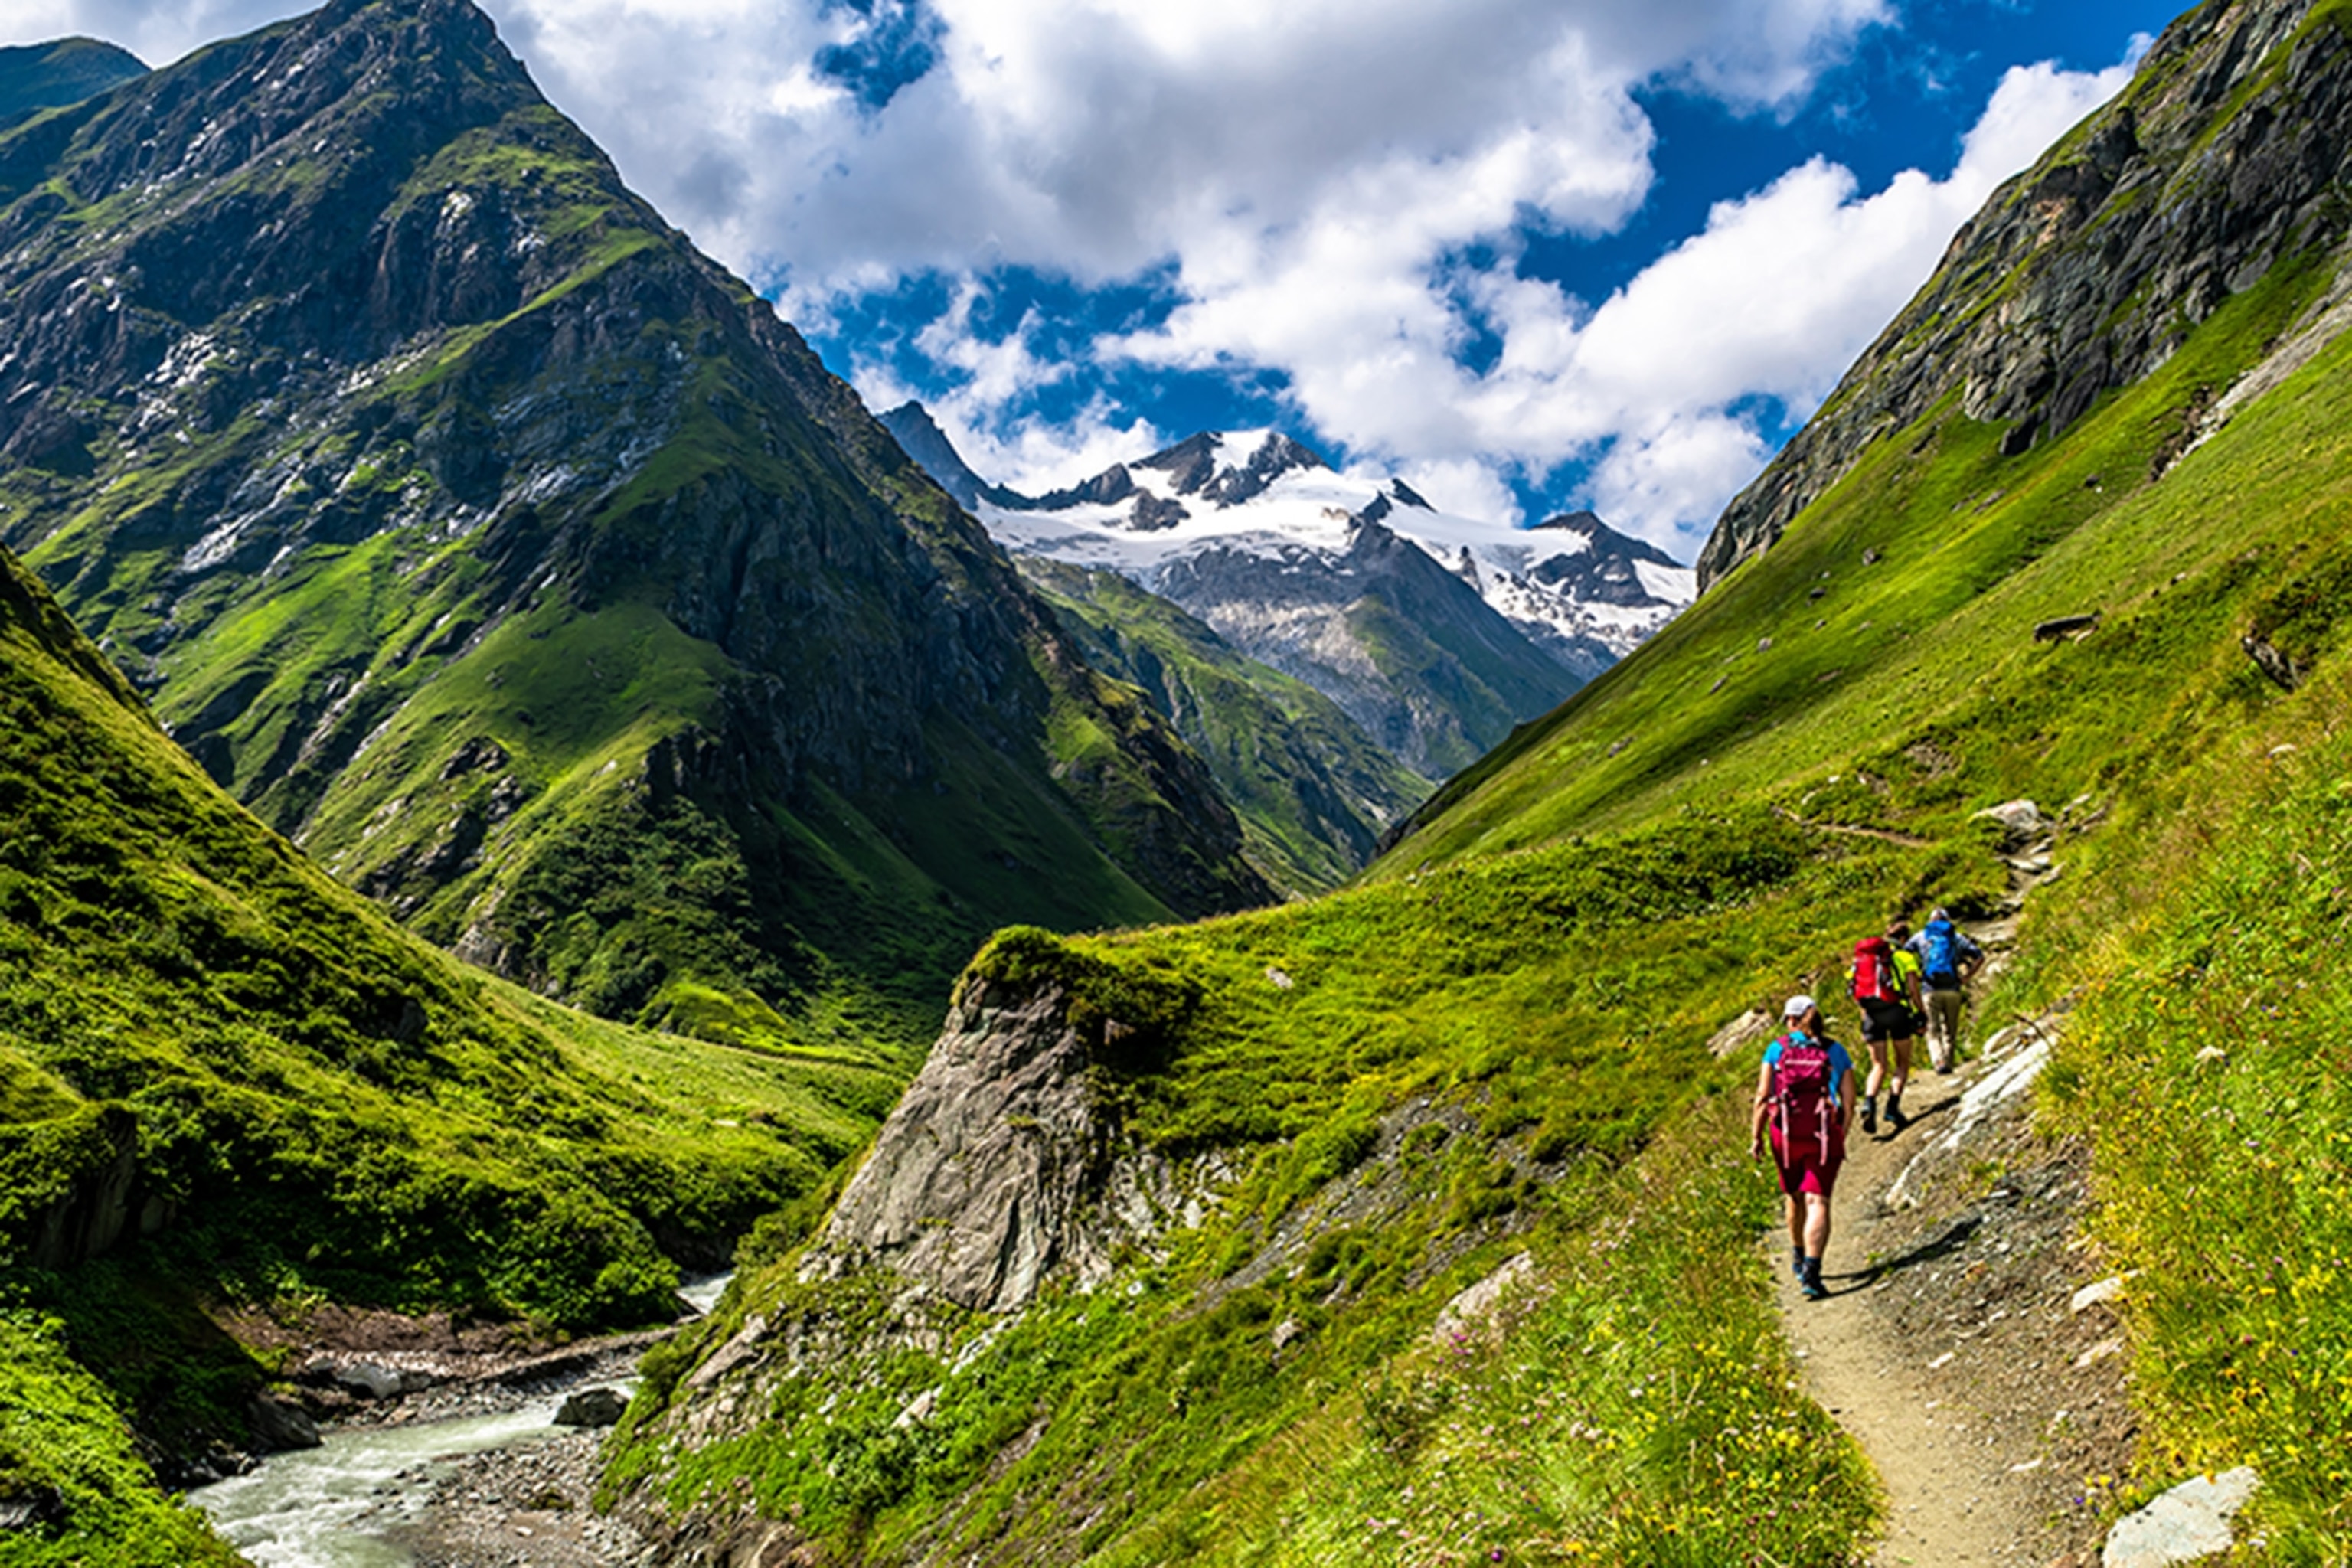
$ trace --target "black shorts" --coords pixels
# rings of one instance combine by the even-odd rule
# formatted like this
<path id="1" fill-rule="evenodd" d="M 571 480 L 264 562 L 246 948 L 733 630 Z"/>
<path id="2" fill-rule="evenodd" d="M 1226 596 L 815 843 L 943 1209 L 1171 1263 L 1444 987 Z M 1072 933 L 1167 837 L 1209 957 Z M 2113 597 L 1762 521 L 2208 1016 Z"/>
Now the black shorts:
<path id="1" fill-rule="evenodd" d="M 1905 1003 L 1864 1000 L 1860 1003 L 1864 1016 L 1862 1034 L 1864 1041 L 1874 1043 L 1893 1039 L 1906 1039 L 1915 1037 L 1921 1032 L 1922 1021 Z"/>

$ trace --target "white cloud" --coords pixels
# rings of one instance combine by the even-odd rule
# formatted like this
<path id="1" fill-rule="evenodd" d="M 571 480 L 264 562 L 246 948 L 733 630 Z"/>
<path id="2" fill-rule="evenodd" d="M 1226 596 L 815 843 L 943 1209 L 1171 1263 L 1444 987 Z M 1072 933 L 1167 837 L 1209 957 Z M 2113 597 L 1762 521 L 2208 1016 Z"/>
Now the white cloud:
<path id="1" fill-rule="evenodd" d="M 1186 267 L 1190 300 L 1160 329 L 1113 341 L 1108 351 L 1159 363 L 1199 366 L 1234 359 L 1282 365 L 1307 419 L 1352 449 L 1404 461 L 1472 461 L 1538 473 L 1570 458 L 1593 459 L 1591 498 L 1612 523 L 1685 552 L 1770 454 L 1748 410 L 1764 397 L 1802 417 L 1928 276 L 1953 232 L 2004 179 L 2124 83 L 2128 67 L 2089 75 L 2037 64 L 2007 73 L 1944 180 L 1909 170 L 1865 197 L 1847 169 L 1814 159 L 1746 197 L 1716 205 L 1704 227 L 1589 311 L 1549 282 L 1518 277 L 1506 263 L 1454 289 L 1438 273 L 1431 237 L 1446 232 L 1447 198 L 1430 194 L 1418 210 L 1440 215 L 1423 234 L 1364 235 L 1357 204 L 1338 200 L 1226 270 Z M 1474 325 L 1500 337 L 1501 352 L 1481 374 L 1460 365 L 1455 346 Z M 1451 205 L 1474 205 L 1485 182 L 1469 167 L 1456 174 Z"/>

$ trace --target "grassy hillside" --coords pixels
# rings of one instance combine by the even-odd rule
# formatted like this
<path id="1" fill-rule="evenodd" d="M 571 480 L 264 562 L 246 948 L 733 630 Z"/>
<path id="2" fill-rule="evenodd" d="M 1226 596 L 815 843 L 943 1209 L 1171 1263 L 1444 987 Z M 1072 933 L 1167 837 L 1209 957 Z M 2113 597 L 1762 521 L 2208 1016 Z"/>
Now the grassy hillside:
<path id="1" fill-rule="evenodd" d="M 1250 858 L 1276 886 L 1292 894 L 1329 890 L 1370 860 L 1381 833 L 1427 795 L 1429 784 L 1374 744 L 1337 705 L 1309 687 L 1239 653 L 1206 625 L 1115 573 L 1023 555 L 1015 563 L 1055 611 L 1096 668 L 1141 688 L 1206 763 L 1243 824 Z"/>
<path id="2" fill-rule="evenodd" d="M 0 562 L 0 1331 L 10 1337 L 8 1406 L 53 1412 L 0 1433 L 0 1497 L 33 1497 L 58 1528 L 108 1534 L 145 1506 L 118 1423 L 127 1417 L 164 1450 L 243 1436 L 243 1402 L 270 1371 L 205 1323 L 205 1302 L 318 1298 L 535 1321 L 551 1331 L 667 1320 L 679 1260 L 717 1263 L 756 1216 L 816 1187 L 888 1106 L 897 1076 L 867 1062 L 737 1049 L 635 1031 L 570 1013 L 450 961 L 320 872 L 211 784 L 21 567 Z M 110 1212 L 126 1231 L 113 1257 L 86 1264 L 71 1238 Z"/>
<path id="3" fill-rule="evenodd" d="M 751 289 L 693 250 L 551 105 L 469 0 L 337 5 L 210 47 L 103 97 L 0 132 L 0 535 L 49 584 L 218 783 L 413 929 L 514 980 L 611 1017 L 740 1042 L 911 1055 L 961 964 L 990 929 L 1019 920 L 1074 928 L 1251 906 L 1268 896 L 1204 767 L 1154 715 L 1111 700 L 1005 560 Z M 72 325 L 88 279 L 108 278 L 102 332 Z"/>
<path id="4" fill-rule="evenodd" d="M 2352 633 L 2352 340 L 2296 358 L 2340 323 L 2342 256 L 2294 246 L 2193 321 L 2161 363 L 2029 446 L 1951 397 L 1870 441 L 1839 479 L 1664 634 L 1445 789 L 1363 883 L 1310 906 L 1050 948 L 1024 936 L 982 955 L 976 978 L 1062 984 L 1071 1018 L 1111 1016 L 1144 1034 L 1103 1035 L 1105 1091 L 1136 1145 L 1197 1166 L 1221 1202 L 1093 1293 L 1053 1297 L 1013 1323 L 894 1317 L 887 1279 L 802 1285 L 788 1264 L 749 1283 L 701 1346 L 713 1348 L 754 1313 L 862 1348 L 853 1395 L 782 1367 L 751 1374 L 775 1422 L 731 1428 L 677 1360 L 656 1363 L 613 1472 L 618 1489 L 673 1510 L 709 1501 L 738 1468 L 759 1514 L 792 1521 L 818 1561 L 1845 1563 L 1865 1540 L 1875 1504 L 1866 1471 L 1787 1382 L 1757 1237 L 1772 1208 L 1766 1180 L 1738 1159 L 1750 1056 L 1714 1062 L 1705 1043 L 1745 1009 L 1801 987 L 1831 994 L 1853 935 L 1934 901 L 1990 916 L 2009 883 L 1982 809 L 2022 795 L 2050 812 L 2061 873 L 2036 892 L 1987 1017 L 2074 1006 L 2042 1093 L 2044 1122 L 2091 1142 L 2096 1267 L 2134 1276 L 2126 1301 L 2139 1409 L 2138 1466 L 2108 1505 L 2121 1508 L 2194 1470 L 2251 1462 L 2263 1474 L 2246 1561 L 2344 1563 L 2352 1310 L 2342 965 Z M 2245 73 L 2227 115 L 2342 57 L 2330 9 Z M 1432 1337 L 1443 1304 L 1524 1249 L 1530 1258 L 1502 1329 Z M 2037 641 L 2041 622 L 2095 614 L 2096 625 Z M 714 1422 L 721 1441 L 696 1454 L 673 1440 Z"/>

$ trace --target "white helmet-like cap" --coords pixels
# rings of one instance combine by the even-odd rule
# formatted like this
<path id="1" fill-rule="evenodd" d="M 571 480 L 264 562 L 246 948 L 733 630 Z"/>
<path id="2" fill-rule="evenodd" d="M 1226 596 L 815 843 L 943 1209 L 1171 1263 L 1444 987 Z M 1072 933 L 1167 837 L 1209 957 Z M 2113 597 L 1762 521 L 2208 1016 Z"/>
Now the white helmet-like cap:
<path id="1" fill-rule="evenodd" d="M 1811 996 L 1803 994 L 1790 996 L 1784 1006 L 1784 1016 L 1789 1019 L 1799 1019 L 1815 1009 L 1816 1002 Z"/>

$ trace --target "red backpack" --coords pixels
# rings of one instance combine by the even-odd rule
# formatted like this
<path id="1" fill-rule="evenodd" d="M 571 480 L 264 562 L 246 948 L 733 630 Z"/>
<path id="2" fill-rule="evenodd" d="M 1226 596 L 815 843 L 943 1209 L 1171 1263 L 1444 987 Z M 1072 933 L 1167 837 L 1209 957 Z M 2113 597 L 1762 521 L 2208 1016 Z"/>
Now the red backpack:
<path id="1" fill-rule="evenodd" d="M 1885 936 L 1871 936 L 1859 941 L 1854 947 L 1852 994 L 1857 1002 L 1897 1003 L 1906 1000 L 1895 965 L 1892 947 Z"/>
<path id="2" fill-rule="evenodd" d="M 1832 1086 L 1832 1063 L 1828 1044 L 1794 1029 L 1777 1040 L 1780 1049 L 1771 1083 L 1782 1152 L 1815 1149 L 1826 1155 L 1834 1150 L 1839 1111 Z"/>

